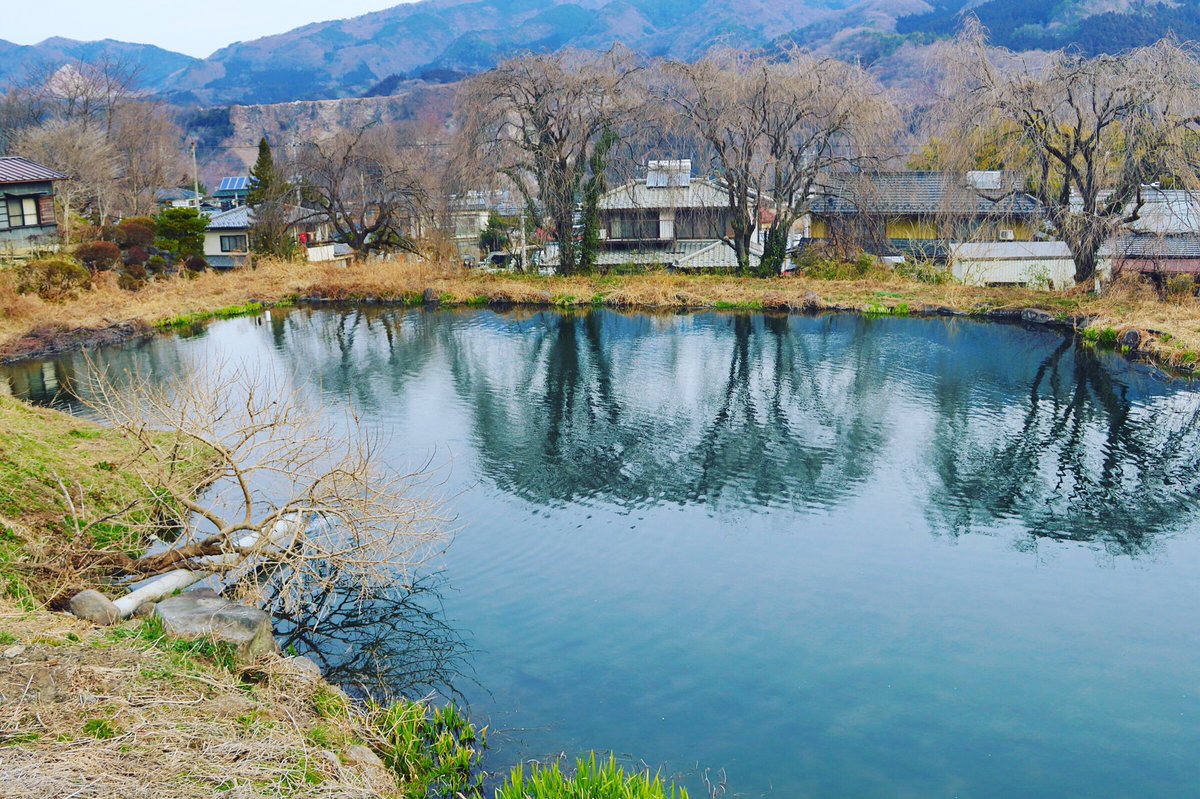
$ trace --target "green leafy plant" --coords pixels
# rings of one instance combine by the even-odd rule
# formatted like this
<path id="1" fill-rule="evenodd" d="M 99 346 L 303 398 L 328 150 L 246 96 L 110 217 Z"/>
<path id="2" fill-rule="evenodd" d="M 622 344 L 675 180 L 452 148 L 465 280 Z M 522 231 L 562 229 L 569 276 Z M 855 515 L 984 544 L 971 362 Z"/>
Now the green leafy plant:
<path id="1" fill-rule="evenodd" d="M 402 700 L 386 708 L 374 707 L 371 714 L 372 726 L 377 734 L 376 749 L 386 764 L 407 786 L 406 795 L 412 799 L 453 799 L 461 795 L 477 796 L 482 786 L 483 774 L 478 768 L 486 745 L 487 728 L 477 729 L 452 704 L 432 709 L 425 702 L 409 702 Z"/>
<path id="2" fill-rule="evenodd" d="M 588 757 L 579 759 L 576 763 L 575 774 L 565 774 L 557 762 L 550 765 L 533 764 L 527 773 L 523 765 L 514 769 L 506 783 L 496 791 L 495 799 L 688 799 L 687 790 L 665 782 L 658 774 L 651 776 L 649 772 L 626 772 L 611 755 L 607 760 L 598 761 L 594 753 Z"/>

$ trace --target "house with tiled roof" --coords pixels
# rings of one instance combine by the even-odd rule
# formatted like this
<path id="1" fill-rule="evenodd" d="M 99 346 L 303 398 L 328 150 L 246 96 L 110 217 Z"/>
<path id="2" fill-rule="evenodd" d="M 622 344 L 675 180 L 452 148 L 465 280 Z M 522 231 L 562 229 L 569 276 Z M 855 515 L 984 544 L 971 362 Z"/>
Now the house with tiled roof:
<path id="1" fill-rule="evenodd" d="M 251 254 L 251 235 L 254 223 L 254 210 L 250 206 L 241 205 L 212 216 L 205 232 L 204 257 L 210 266 L 216 269 L 231 269 L 245 265 Z M 315 211 L 290 205 L 287 209 L 288 231 L 311 263 L 347 260 L 353 255 L 346 245 L 332 243 L 328 225 Z"/>
<path id="2" fill-rule="evenodd" d="M 725 191 L 714 181 L 693 176 L 691 160 L 662 160 L 648 162 L 646 175 L 607 192 L 599 199 L 601 249 L 596 260 L 600 267 L 633 266 L 658 266 L 687 271 L 734 270 L 737 266 L 735 251 L 725 242 L 732 234 L 732 216 Z M 751 250 L 751 266 L 756 267 L 762 255 L 761 243 L 757 236 Z M 554 266 L 553 255 L 545 264 Z"/>
<path id="3" fill-rule="evenodd" d="M 67 179 L 65 175 L 21 157 L 7 156 L 0 158 L 0 252 L 19 254 L 39 247 L 50 246 L 56 242 L 58 231 L 54 205 L 54 183 Z"/>
<path id="4" fill-rule="evenodd" d="M 1143 187 L 1136 219 L 1125 233 L 1114 240 L 1111 247 L 1115 270 L 1135 270 L 1152 276 L 1182 274 L 1200 275 L 1200 193 L 1178 189 L 1162 189 L 1156 186 Z"/>
<path id="5" fill-rule="evenodd" d="M 942 262 L 948 261 L 955 242 L 1027 242 L 1035 239 L 1042 216 L 1040 204 L 1023 191 L 1018 177 L 1000 171 L 960 173 L 944 172 L 906 172 L 850 174 L 831 177 L 813 199 L 801 235 L 801 243 L 833 244 L 843 249 L 860 248 L 879 256 L 905 257 Z"/>

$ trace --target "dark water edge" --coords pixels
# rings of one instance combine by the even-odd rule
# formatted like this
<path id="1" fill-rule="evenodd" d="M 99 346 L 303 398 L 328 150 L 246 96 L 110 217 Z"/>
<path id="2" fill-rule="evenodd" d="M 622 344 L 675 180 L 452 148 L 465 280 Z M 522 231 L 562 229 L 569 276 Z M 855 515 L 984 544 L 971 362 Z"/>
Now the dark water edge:
<path id="1" fill-rule="evenodd" d="M 285 310 L 99 351 L 100 360 L 168 378 L 201 353 L 218 351 L 295 375 L 336 409 L 351 403 L 389 437 L 397 464 L 436 454 L 462 530 L 426 585 L 332 627 L 330 637 L 307 644 L 350 686 L 390 685 L 460 697 L 495 732 L 490 767 L 501 770 L 519 760 L 600 748 L 679 776 L 697 793 L 703 769 L 726 769 L 731 796 L 1182 796 L 1199 784 L 1200 589 L 1200 397 L 1192 384 L 1089 346 L 1054 328 L 961 319 L 699 313 L 642 314 L 358 308 Z M 68 393 L 84 363 L 77 354 L 2 371 L 17 396 L 78 411 Z"/>

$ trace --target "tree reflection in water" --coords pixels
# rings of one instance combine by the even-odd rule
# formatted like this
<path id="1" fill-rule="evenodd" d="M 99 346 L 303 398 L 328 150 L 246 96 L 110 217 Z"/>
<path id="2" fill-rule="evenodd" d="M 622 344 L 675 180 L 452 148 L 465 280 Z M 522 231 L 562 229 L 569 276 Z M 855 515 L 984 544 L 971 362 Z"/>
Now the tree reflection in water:
<path id="1" fill-rule="evenodd" d="M 282 649 L 312 658 L 321 668 L 325 678 L 356 696 L 384 701 L 401 696 L 411 698 L 435 694 L 449 700 L 462 700 L 457 685 L 469 676 L 470 651 L 462 635 L 446 621 L 441 598 L 445 583 L 439 574 L 421 576 L 410 585 L 386 587 L 371 596 L 363 596 L 358 590 L 328 586 L 321 595 L 312 597 L 307 612 L 291 614 L 278 610 L 274 611 L 276 638 Z"/>
<path id="2" fill-rule="evenodd" d="M 1200 485 L 1200 402 L 1194 392 L 1161 392 L 1159 396 L 1133 397 L 1128 366 L 1067 338 L 1041 357 L 1026 392 L 1001 413 L 983 414 L 954 390 L 941 393 L 930 460 L 936 479 L 926 508 L 933 527 L 957 536 L 989 527 L 1005 519 L 1019 520 L 1033 540 L 1040 538 L 1099 543 L 1112 554 L 1133 555 L 1153 550 L 1159 537 L 1194 516 Z"/>

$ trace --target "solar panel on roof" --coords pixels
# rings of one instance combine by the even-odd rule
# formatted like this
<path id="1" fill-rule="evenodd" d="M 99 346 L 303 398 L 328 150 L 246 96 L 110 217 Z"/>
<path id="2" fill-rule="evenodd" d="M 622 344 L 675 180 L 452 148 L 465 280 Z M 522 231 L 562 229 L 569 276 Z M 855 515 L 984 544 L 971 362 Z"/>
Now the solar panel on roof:
<path id="1" fill-rule="evenodd" d="M 239 177 L 227 177 L 222 179 L 218 191 L 241 191 L 246 190 L 249 186 L 249 178 L 244 175 Z"/>

